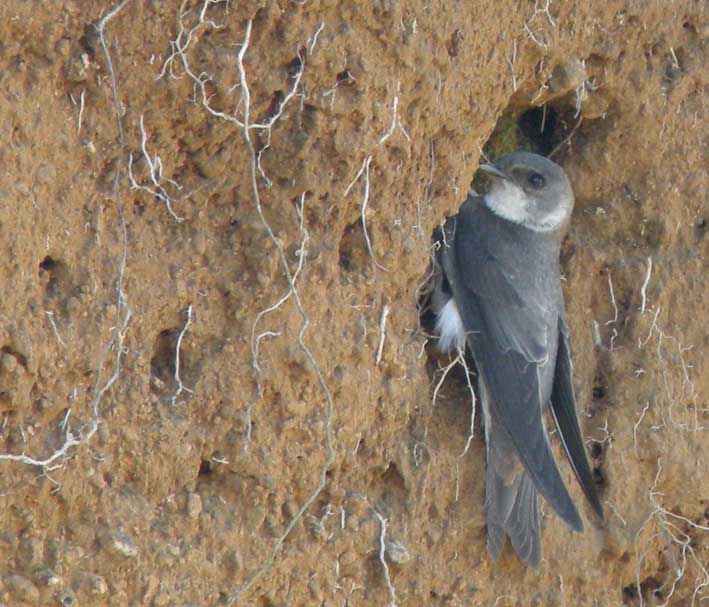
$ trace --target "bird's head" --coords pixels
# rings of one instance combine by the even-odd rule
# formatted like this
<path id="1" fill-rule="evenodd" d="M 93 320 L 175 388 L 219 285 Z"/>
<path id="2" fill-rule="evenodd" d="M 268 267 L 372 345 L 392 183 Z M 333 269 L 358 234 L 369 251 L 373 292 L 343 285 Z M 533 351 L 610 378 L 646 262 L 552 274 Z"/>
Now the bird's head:
<path id="1" fill-rule="evenodd" d="M 506 155 L 494 162 L 481 165 L 480 169 L 491 178 L 491 187 L 484 197 L 485 203 L 492 212 L 507 220 L 521 225 L 535 231 L 554 233 L 565 230 L 571 215 L 574 201 L 573 194 L 569 180 L 561 167 L 547 158 L 536 154 L 524 152 L 515 152 Z"/>

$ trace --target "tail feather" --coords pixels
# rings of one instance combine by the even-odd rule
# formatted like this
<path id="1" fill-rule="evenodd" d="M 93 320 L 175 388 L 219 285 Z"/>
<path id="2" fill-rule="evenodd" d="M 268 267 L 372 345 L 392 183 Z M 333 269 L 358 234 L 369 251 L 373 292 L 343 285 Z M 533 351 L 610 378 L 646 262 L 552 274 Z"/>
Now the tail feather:
<path id="1" fill-rule="evenodd" d="M 484 382 L 480 380 L 479 385 L 485 424 L 486 448 L 486 491 L 487 547 L 492 559 L 498 559 L 504 546 L 506 535 L 510 537 L 513 546 L 520 559 L 535 568 L 539 563 L 541 555 L 541 539 L 537 499 L 537 491 L 532 478 L 524 469 L 516 454 L 512 440 L 505 430 L 494 422 L 490 415 L 489 395 Z"/>
<path id="2" fill-rule="evenodd" d="M 486 478 L 486 517 L 488 538 L 487 543 L 488 551 L 495 560 L 499 557 L 504 546 L 506 533 L 506 525 L 515 504 L 515 499 L 517 491 L 518 479 L 511 486 L 505 484 L 503 477 L 496 473 L 492 468 L 488 467 Z"/>
<path id="3" fill-rule="evenodd" d="M 523 561 L 535 567 L 539 564 L 541 555 L 541 540 L 537 499 L 537 491 L 529 474 L 523 473 L 517 491 L 514 505 L 507 522 L 506 530 L 516 552 Z"/>
<path id="4" fill-rule="evenodd" d="M 541 539 L 537 499 L 537 491 L 531 478 L 526 472 L 520 472 L 511 484 L 506 484 L 503 479 L 492 467 L 488 467 L 486 487 L 487 537 L 487 550 L 495 561 L 502 552 L 507 534 L 510 538 L 512 545 L 520 559 L 530 565 L 535 567 L 539 564 L 541 555 Z"/>

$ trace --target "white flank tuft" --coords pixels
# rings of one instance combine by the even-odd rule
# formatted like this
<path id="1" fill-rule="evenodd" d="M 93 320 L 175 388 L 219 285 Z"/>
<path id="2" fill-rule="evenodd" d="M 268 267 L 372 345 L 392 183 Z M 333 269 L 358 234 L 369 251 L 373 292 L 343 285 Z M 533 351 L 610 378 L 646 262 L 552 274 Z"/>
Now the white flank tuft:
<path id="1" fill-rule="evenodd" d="M 459 311 L 452 297 L 444 306 L 439 313 L 436 322 L 435 328 L 439 338 L 438 349 L 446 353 L 465 347 L 465 331 Z"/>

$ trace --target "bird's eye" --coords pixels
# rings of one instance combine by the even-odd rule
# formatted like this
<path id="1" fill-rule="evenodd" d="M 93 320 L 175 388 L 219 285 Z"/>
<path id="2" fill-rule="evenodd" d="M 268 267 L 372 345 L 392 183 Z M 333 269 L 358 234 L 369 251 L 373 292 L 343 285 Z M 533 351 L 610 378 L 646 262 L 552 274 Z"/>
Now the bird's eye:
<path id="1" fill-rule="evenodd" d="M 528 178 L 528 182 L 533 188 L 538 189 L 542 188 L 545 184 L 545 178 L 540 174 L 535 172 L 530 174 Z"/>

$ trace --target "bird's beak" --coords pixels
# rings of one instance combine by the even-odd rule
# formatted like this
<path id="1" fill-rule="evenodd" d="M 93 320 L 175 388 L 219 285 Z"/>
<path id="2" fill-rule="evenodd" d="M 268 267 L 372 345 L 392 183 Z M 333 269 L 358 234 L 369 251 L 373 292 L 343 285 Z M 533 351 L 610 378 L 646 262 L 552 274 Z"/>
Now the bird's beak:
<path id="1" fill-rule="evenodd" d="M 490 176 L 506 180 L 510 178 L 503 172 L 493 163 L 486 163 L 479 166 L 478 168 Z"/>

